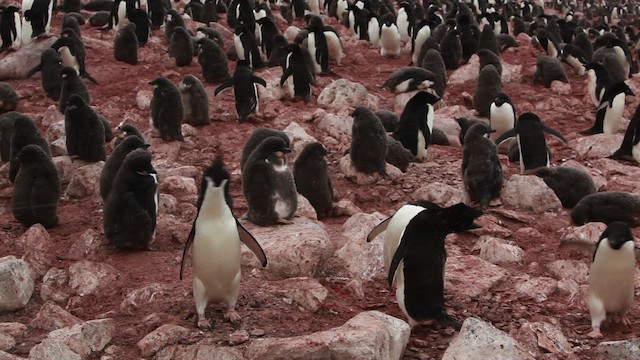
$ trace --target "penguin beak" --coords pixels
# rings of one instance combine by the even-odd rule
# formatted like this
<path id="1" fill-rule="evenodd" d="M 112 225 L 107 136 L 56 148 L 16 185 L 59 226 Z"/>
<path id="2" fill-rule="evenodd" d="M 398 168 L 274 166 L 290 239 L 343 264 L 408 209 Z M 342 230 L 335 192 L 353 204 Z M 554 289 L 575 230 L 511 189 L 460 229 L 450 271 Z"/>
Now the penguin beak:
<path id="1" fill-rule="evenodd" d="M 152 145 L 148 144 L 145 144 L 147 143 L 143 144 L 144 148 L 148 148 Z"/>
<path id="2" fill-rule="evenodd" d="M 283 148 L 282 147 L 281 151 L 286 154 L 287 153 L 291 153 L 291 150 L 287 147 Z"/>

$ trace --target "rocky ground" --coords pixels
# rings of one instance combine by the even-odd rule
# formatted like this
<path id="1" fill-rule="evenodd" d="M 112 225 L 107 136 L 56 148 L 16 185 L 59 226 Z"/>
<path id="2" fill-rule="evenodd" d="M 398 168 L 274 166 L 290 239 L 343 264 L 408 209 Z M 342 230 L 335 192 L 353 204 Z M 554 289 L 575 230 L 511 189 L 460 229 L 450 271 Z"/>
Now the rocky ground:
<path id="1" fill-rule="evenodd" d="M 102 203 L 96 187 L 102 163 L 87 164 L 72 160 L 64 154 L 62 116 L 44 95 L 38 78 L 8 81 L 21 96 L 18 110 L 31 116 L 51 143 L 65 192 L 59 208 L 60 224 L 52 229 L 25 228 L 11 216 L 11 194 L 6 163 L 0 170 L 0 256 L 16 256 L 0 260 L 4 279 L 14 278 L 22 292 L 0 317 L 0 359 L 128 359 L 141 358 L 176 359 L 215 358 L 233 359 L 302 358 L 384 358 L 400 356 L 404 359 L 473 358 L 503 354 L 508 358 L 598 359 L 623 358 L 610 352 L 635 343 L 599 344 L 634 338 L 640 331 L 640 306 L 637 300 L 630 312 L 631 327 L 607 320 L 602 341 L 589 339 L 590 321 L 586 302 L 589 257 L 558 248 L 561 241 L 577 238 L 595 241 L 605 227 L 602 223 L 572 228 L 568 213 L 542 181 L 532 176 L 519 176 L 519 167 L 501 156 L 506 181 L 502 196 L 479 220 L 484 228 L 447 238 L 446 292 L 449 314 L 461 320 L 467 319 L 460 333 L 438 326 L 422 326 L 410 330 L 386 281 L 382 261 L 382 240 L 365 243 L 368 230 L 408 201 L 420 198 L 447 205 L 466 200 L 460 173 L 461 149 L 456 139 L 459 129 L 453 117 L 473 114 L 465 93 L 473 94 L 477 76 L 477 59 L 450 74 L 443 106 L 436 112 L 435 125 L 450 137 L 452 146 L 430 146 L 426 162 L 411 164 L 405 174 L 391 171 L 389 178 L 357 177 L 340 161 L 349 145 L 351 122 L 350 112 L 357 104 L 400 112 L 409 95 L 395 96 L 380 86 L 394 70 L 410 63 L 410 45 L 398 59 L 382 59 L 377 49 L 364 42 L 352 40 L 344 27 L 329 19 L 341 32 L 346 54 L 341 65 L 332 67 L 339 77 L 318 77 L 311 103 L 279 101 L 280 68 L 270 68 L 258 72 L 269 84 L 261 93 L 262 114 L 243 124 L 236 123 L 231 91 L 214 98 L 212 85 L 208 84 L 213 124 L 198 128 L 184 127 L 185 141 L 169 143 L 147 136 L 161 180 L 161 204 L 156 237 L 149 252 L 118 252 L 107 244 L 102 231 Z M 271 264 L 262 270 L 248 249 L 243 249 L 243 275 L 237 309 L 244 321 L 235 326 L 223 320 L 220 309 L 211 305 L 206 313 L 216 324 L 210 332 L 196 328 L 189 268 L 183 281 L 178 280 L 181 253 L 193 219 L 201 170 L 221 154 L 232 173 L 231 188 L 237 217 L 246 212 L 239 171 L 239 155 L 245 140 L 258 125 L 288 130 L 294 140 L 291 164 L 305 143 L 314 138 L 330 149 L 328 160 L 336 197 L 336 217 L 317 221 L 310 205 L 302 206 L 293 224 L 264 228 L 246 225 L 262 245 Z M 601 190 L 638 191 L 639 167 L 603 158 L 618 147 L 623 134 L 583 137 L 576 132 L 592 125 L 595 112 L 585 93 L 585 78 L 576 77 L 566 68 L 571 83 L 554 83 L 550 89 L 531 84 L 537 50 L 531 47 L 528 36 L 518 37 L 519 47 L 503 53 L 503 89 L 513 100 L 519 113 L 531 110 L 569 139 L 568 145 L 549 137 L 553 166 L 572 165 L 588 169 Z M 123 120 L 147 131 L 152 78 L 163 75 L 177 83 L 186 74 L 202 75 L 197 62 L 179 68 L 167 56 L 165 38 L 159 30 L 140 51 L 141 63 L 135 66 L 114 62 L 112 52 L 113 32 L 101 32 L 86 25 L 81 28 L 87 49 L 87 68 L 100 84 L 87 83 L 95 107 L 114 127 Z M 640 101 L 628 97 L 624 118 L 628 120 Z M 59 31 L 62 13 L 54 17 L 52 34 Z M 639 94 L 640 84 L 635 77 L 627 83 Z M 231 33 L 220 25 L 227 45 L 231 44 Z"/>

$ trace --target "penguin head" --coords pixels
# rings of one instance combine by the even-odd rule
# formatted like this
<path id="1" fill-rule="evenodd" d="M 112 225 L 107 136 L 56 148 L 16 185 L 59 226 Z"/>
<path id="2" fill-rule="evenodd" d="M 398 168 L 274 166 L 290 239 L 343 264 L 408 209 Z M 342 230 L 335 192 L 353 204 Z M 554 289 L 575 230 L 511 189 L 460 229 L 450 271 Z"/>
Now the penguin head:
<path id="1" fill-rule="evenodd" d="M 18 155 L 18 161 L 21 163 L 34 163 L 42 161 L 48 159 L 49 157 L 45 152 L 40 146 L 31 144 L 32 145 L 27 145 L 23 147 L 20 151 Z"/>
<path id="2" fill-rule="evenodd" d="M 71 78 L 78 77 L 78 75 L 75 69 L 71 67 L 63 67 L 63 69 L 61 71 L 61 75 L 62 79 L 67 79 Z"/>
<path id="3" fill-rule="evenodd" d="M 352 116 L 356 121 L 359 119 L 363 118 L 364 115 L 368 118 L 371 116 L 366 116 L 373 114 L 371 110 L 368 108 L 364 106 L 359 106 L 354 109 L 354 111 L 349 115 Z"/>
<path id="4" fill-rule="evenodd" d="M 315 15 L 309 17 L 307 23 L 308 24 L 307 29 L 310 31 L 316 30 L 320 30 L 324 29 L 324 25 L 322 20 L 319 16 Z"/>
<path id="5" fill-rule="evenodd" d="M 606 239 L 612 249 L 618 250 L 628 241 L 633 241 L 633 236 L 631 231 L 629 227 L 626 223 L 617 221 L 610 223 L 600 237 L 601 241 L 602 240 Z"/>
<path id="6" fill-rule="evenodd" d="M 14 128 L 16 132 L 29 131 L 36 129 L 37 129 L 35 123 L 30 117 L 22 115 L 16 118 L 14 124 Z"/>
<path id="7" fill-rule="evenodd" d="M 292 152 L 287 145 L 287 143 L 282 138 L 274 136 L 270 136 L 263 140 L 260 144 L 254 151 L 258 151 L 258 154 L 260 154 L 260 159 L 264 159 L 270 162 L 278 161 L 281 162 L 283 161 L 286 162 L 285 154 Z"/>
<path id="8" fill-rule="evenodd" d="M 132 151 L 126 156 L 122 166 L 126 169 L 140 176 L 145 177 L 155 175 L 156 171 L 153 167 L 151 161 L 151 154 L 147 150 L 142 148 L 139 148 Z"/>
<path id="9" fill-rule="evenodd" d="M 66 37 L 76 37 L 78 36 L 76 32 L 71 28 L 64 28 L 61 33 L 61 36 Z"/>
<path id="10" fill-rule="evenodd" d="M 509 97 L 504 93 L 499 93 L 496 98 L 495 97 L 494 103 L 497 107 L 501 107 L 501 106 L 506 103 L 510 105 L 512 104 L 512 103 Z"/>
<path id="11" fill-rule="evenodd" d="M 164 77 L 157 77 L 157 78 L 148 83 L 154 87 L 154 89 L 161 87 L 160 88 L 165 86 L 172 85 L 171 81 L 168 79 Z"/>
<path id="12" fill-rule="evenodd" d="M 429 92 L 423 91 L 419 91 L 414 97 L 414 98 L 419 99 L 420 102 L 424 102 L 424 103 L 432 105 L 436 104 L 440 99 L 439 97 Z"/>
<path id="13" fill-rule="evenodd" d="M 193 76 L 194 75 L 188 74 L 183 77 L 183 78 L 179 85 L 180 90 L 186 90 L 190 88 L 194 85 L 196 84 L 197 80 L 198 79 Z"/>
<path id="14" fill-rule="evenodd" d="M 117 146 L 118 148 L 122 147 L 131 151 L 138 148 L 143 149 L 147 149 L 150 145 L 145 143 L 144 141 L 134 134 L 133 135 L 129 134 L 127 134 L 121 141 Z"/>
<path id="15" fill-rule="evenodd" d="M 487 138 L 489 134 L 497 131 L 492 129 L 489 125 L 483 122 L 475 123 L 467 130 L 464 143 L 466 144 L 470 142 L 474 139 L 483 138 Z"/>
<path id="16" fill-rule="evenodd" d="M 69 110 L 73 110 L 86 106 L 86 102 L 85 101 L 80 95 L 76 94 L 72 94 L 68 99 L 66 103 L 66 109 Z"/>
<path id="17" fill-rule="evenodd" d="M 483 214 L 483 210 L 472 208 L 463 203 L 459 203 L 449 207 L 436 210 L 439 215 L 443 217 L 446 222 L 447 226 L 449 232 L 457 232 L 481 228 L 481 226 L 475 223 L 474 220 Z"/>
<path id="18" fill-rule="evenodd" d="M 305 146 L 305 147 L 297 158 L 300 159 L 311 157 L 316 157 L 321 158 L 325 156 L 329 153 L 325 146 L 318 142 L 312 142 Z"/>
<path id="19" fill-rule="evenodd" d="M 226 195 L 229 191 L 229 187 L 230 175 L 227 170 L 222 160 L 217 157 L 210 166 L 206 168 L 203 174 L 203 185 L 206 185 L 210 188 L 222 188 Z"/>

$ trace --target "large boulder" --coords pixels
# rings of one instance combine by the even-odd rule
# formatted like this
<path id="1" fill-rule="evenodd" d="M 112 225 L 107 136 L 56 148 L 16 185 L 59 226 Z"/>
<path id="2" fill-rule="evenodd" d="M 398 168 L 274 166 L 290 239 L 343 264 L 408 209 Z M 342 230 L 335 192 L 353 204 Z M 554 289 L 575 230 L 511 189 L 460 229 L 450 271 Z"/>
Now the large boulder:
<path id="1" fill-rule="evenodd" d="M 69 268 L 69 283 L 72 290 L 78 295 L 83 296 L 105 291 L 110 292 L 116 291 L 119 286 L 120 275 L 117 269 L 110 265 L 104 263 L 94 262 L 83 260 L 72 264 Z"/>
<path id="2" fill-rule="evenodd" d="M 304 128 L 300 126 L 297 122 L 292 121 L 287 127 L 282 130 L 286 133 L 290 140 L 291 144 L 291 150 L 297 154 L 299 154 L 306 145 L 313 142 L 318 142 L 315 138 L 307 133 Z"/>
<path id="3" fill-rule="evenodd" d="M 518 246 L 514 244 L 501 239 L 496 238 L 489 236 L 481 236 L 481 237 L 473 248 L 480 250 L 479 257 L 494 264 L 522 263 L 524 255 L 524 250 Z"/>
<path id="4" fill-rule="evenodd" d="M 373 111 L 377 110 L 378 106 L 378 97 L 369 94 L 364 85 L 347 80 L 343 78 L 332 82 L 324 88 L 318 97 L 317 102 L 319 106 L 327 109 L 335 113 L 350 113 L 349 108 L 354 108 L 360 106 L 365 106 L 369 108 Z"/>
<path id="5" fill-rule="evenodd" d="M 203 360 L 207 359 L 224 360 L 245 360 L 245 358 L 240 350 L 230 347 L 219 347 L 215 345 L 197 343 L 199 344 L 187 345 L 174 345 L 165 347 L 156 354 L 155 359 L 158 360 Z"/>
<path id="6" fill-rule="evenodd" d="M 383 254 L 383 240 L 379 237 L 369 242 L 366 241 L 368 233 L 377 225 L 388 217 L 380 213 L 376 212 L 371 214 L 359 213 L 352 216 L 342 225 L 342 236 L 346 241 L 344 245 L 336 252 L 336 256 L 343 264 L 349 276 L 358 278 L 365 281 L 369 281 L 375 278 L 386 278 L 386 270 L 384 269 Z M 346 274 L 339 274 L 343 276 Z"/>
<path id="7" fill-rule="evenodd" d="M 102 351 L 106 345 L 110 343 L 115 329 L 115 322 L 111 319 L 107 318 L 105 319 L 92 320 L 61 329 L 55 330 L 48 334 L 48 338 L 55 340 L 67 346 L 73 351 L 78 354 L 84 359 L 87 359 L 92 353 Z"/>
<path id="8" fill-rule="evenodd" d="M 606 157 L 610 155 L 617 150 L 622 142 L 623 136 L 622 134 L 602 134 L 580 137 L 573 141 L 569 141 L 569 146 L 574 148 L 580 160 L 594 159 L 598 159 Z"/>
<path id="9" fill-rule="evenodd" d="M 168 345 L 172 345 L 185 338 L 190 334 L 190 330 L 181 326 L 170 324 L 166 324 L 159 327 L 140 340 L 136 345 L 140 351 L 143 357 L 147 357 L 151 356 L 164 347 Z"/>
<path id="10" fill-rule="evenodd" d="M 535 176 L 526 176 L 514 174 L 505 183 L 501 196 L 502 201 L 507 205 L 530 210 L 536 213 L 542 213 L 548 211 L 554 211 L 562 208 L 562 204 L 552 189 L 547 186 L 542 179 Z"/>
<path id="11" fill-rule="evenodd" d="M 53 255 L 49 250 L 52 243 L 49 235 L 46 229 L 41 224 L 37 223 L 29 228 L 25 233 L 18 238 L 17 243 L 24 248 L 24 254 L 22 258 L 29 264 L 33 276 L 38 278 L 45 274 L 53 261 Z"/>
<path id="12" fill-rule="evenodd" d="M 99 184 L 100 177 L 104 163 L 103 161 L 98 162 L 83 166 L 78 168 L 74 171 L 66 191 L 66 195 L 70 198 L 75 199 L 80 199 L 92 195 L 97 192 Z"/>
<path id="13" fill-rule="evenodd" d="M 281 359 L 299 360 L 308 359 L 334 359 L 349 360 L 372 359 L 400 359 L 409 340 L 410 328 L 406 322 L 377 311 L 369 311 L 358 314 L 340 327 L 307 335 L 289 338 L 268 338 L 253 341 L 246 350 L 245 355 L 248 359 L 258 359 L 262 360 Z"/>
<path id="14" fill-rule="evenodd" d="M 34 290 L 34 280 L 28 264 L 24 260 L 18 259 L 14 256 L 7 256 L 0 259 L 0 313 L 22 309 L 29 302 Z"/>
<path id="15" fill-rule="evenodd" d="M 432 182 L 417 189 L 411 196 L 413 200 L 427 200 L 435 203 L 441 206 L 446 207 L 462 202 L 467 204 L 469 200 L 467 194 L 464 189 L 439 182 Z"/>
<path id="16" fill-rule="evenodd" d="M 47 301 L 42 306 L 34 318 L 30 323 L 31 327 L 43 330 L 50 331 L 71 326 L 82 323 L 82 320 L 71 314 L 51 301 Z"/>

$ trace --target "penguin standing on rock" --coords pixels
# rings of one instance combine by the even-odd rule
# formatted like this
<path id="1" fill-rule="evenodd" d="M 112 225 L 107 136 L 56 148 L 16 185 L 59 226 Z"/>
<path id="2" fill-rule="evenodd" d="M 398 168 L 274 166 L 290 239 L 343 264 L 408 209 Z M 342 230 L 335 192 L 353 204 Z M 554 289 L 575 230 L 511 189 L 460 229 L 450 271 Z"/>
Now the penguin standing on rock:
<path id="1" fill-rule="evenodd" d="M 608 87 L 605 92 L 596 113 L 596 117 L 594 125 L 590 128 L 580 132 L 588 135 L 601 133 L 610 134 L 614 134 L 618 132 L 625 106 L 625 99 L 626 95 L 633 96 L 635 95 L 625 82 L 619 82 Z"/>
<path id="2" fill-rule="evenodd" d="M 183 122 L 194 126 L 207 125 L 211 122 L 209 114 L 209 103 L 207 94 L 201 81 L 193 75 L 187 74 L 183 78 L 178 87 L 181 91 L 183 107 L 184 107 L 184 117 Z"/>
<path id="3" fill-rule="evenodd" d="M 351 115 L 354 119 L 352 130 L 352 136 L 349 154 L 352 164 L 357 171 L 367 174 L 371 174 L 377 172 L 386 176 L 386 158 L 388 149 L 388 145 L 386 132 L 379 118 L 368 108 L 363 106 L 359 106 L 353 111 Z"/>
<path id="4" fill-rule="evenodd" d="M 328 168 L 325 157 L 328 153 L 327 149 L 321 144 L 317 142 L 313 142 L 306 146 L 295 161 L 293 173 L 296 186 L 298 193 L 307 198 L 315 210 L 319 219 L 331 216 L 333 208 L 333 190 L 330 175 L 329 177 Z"/>
<path id="5" fill-rule="evenodd" d="M 61 73 L 63 68 L 62 59 L 59 53 L 53 49 L 49 48 L 43 51 L 40 58 L 40 63 L 30 70 L 27 74 L 27 78 L 29 78 L 39 71 L 42 72 L 41 77 L 42 87 L 48 97 L 55 101 L 59 101 L 62 84 L 62 78 Z"/>
<path id="6" fill-rule="evenodd" d="M 238 296 L 241 276 L 240 258 L 241 258 L 240 242 L 244 243 L 256 256 L 264 268 L 267 264 L 267 259 L 261 247 L 254 237 L 239 223 L 232 213 L 232 200 L 229 191 L 229 174 L 220 160 L 215 160 L 212 165 L 204 170 L 197 203 L 197 215 L 193 222 L 183 253 L 180 270 L 180 278 L 182 280 L 186 259 L 192 246 L 193 286 L 193 291 L 198 319 L 197 324 L 199 328 L 211 328 L 211 322 L 204 316 L 208 302 L 223 303 L 227 306 L 223 316 L 233 323 L 242 319 L 235 309 Z"/>
<path id="7" fill-rule="evenodd" d="M 111 190 L 104 205 L 103 218 L 104 233 L 111 244 L 119 249 L 146 250 L 155 233 L 156 221 L 158 209 L 159 197 L 157 192 L 158 186 L 158 176 L 151 163 L 151 156 L 146 149 L 137 149 L 127 154 L 114 179 Z"/>
<path id="8" fill-rule="evenodd" d="M 13 214 L 16 219 L 25 226 L 29 227 L 36 223 L 42 224 L 46 229 L 58 224 L 59 220 L 57 213 L 57 209 L 61 193 L 61 187 L 58 173 L 49 155 L 39 145 L 27 145 L 21 149 L 20 153 L 16 156 L 20 164 L 20 168 L 15 179 L 11 201 Z"/>
<path id="9" fill-rule="evenodd" d="M 238 121 L 243 122 L 247 117 L 253 113 L 259 113 L 259 96 L 257 84 L 267 87 L 266 81 L 253 73 L 249 64 L 245 59 L 237 62 L 233 77 L 225 81 L 215 89 L 214 94 L 216 96 L 224 90 L 233 86 L 235 99 L 235 104 Z"/>
<path id="10" fill-rule="evenodd" d="M 253 223 L 260 226 L 268 226 L 280 223 L 288 223 L 290 218 L 294 216 L 297 209 L 297 194 L 293 176 L 287 165 L 286 154 L 291 152 L 284 140 L 278 137 L 268 137 L 259 144 L 251 153 L 242 172 L 242 183 L 243 193 L 247 203 L 248 211 L 246 217 Z"/>
<path id="11" fill-rule="evenodd" d="M 544 136 L 544 132 L 550 133 L 566 143 L 567 142 L 563 135 L 556 130 L 549 127 L 543 124 L 538 116 L 533 113 L 527 112 L 520 115 L 516 123 L 514 128 L 503 133 L 499 138 L 495 140 L 497 146 L 508 138 L 515 136 L 519 147 L 519 154 L 521 173 L 525 173 L 533 171 L 541 167 L 549 166 L 550 156 L 546 141 Z"/>
<path id="12" fill-rule="evenodd" d="M 20 163 L 18 156 L 23 147 L 30 145 L 38 145 L 50 158 L 50 151 L 48 143 L 39 131 L 32 119 L 23 115 L 18 115 L 14 121 L 14 131 L 13 136 L 11 139 L 11 157 L 9 167 L 9 179 L 13 184 L 20 167 Z"/>
<path id="13" fill-rule="evenodd" d="M 165 141 L 172 141 L 176 140 L 180 141 L 184 140 L 181 130 L 181 126 L 184 115 L 184 108 L 182 102 L 182 97 L 180 91 L 169 79 L 163 77 L 159 77 L 148 83 L 153 86 L 153 96 L 151 100 L 151 118 L 150 124 L 153 130 L 157 132 Z"/>
<path id="14" fill-rule="evenodd" d="M 431 134 L 433 129 L 434 115 L 435 110 L 432 106 L 440 100 L 437 96 L 421 90 L 408 101 L 400 117 L 398 128 L 394 131 L 393 136 L 396 140 L 400 141 L 404 147 L 411 151 L 418 161 L 422 160 L 426 158 L 426 150 L 430 144 Z"/>
<path id="15" fill-rule="evenodd" d="M 65 123 L 66 143 L 67 151 L 70 156 L 75 156 L 83 160 L 91 162 L 106 160 L 105 139 L 105 128 L 97 113 L 87 104 L 81 96 L 73 94 L 69 97 L 65 112 Z"/>
<path id="16" fill-rule="evenodd" d="M 502 187 L 503 181 L 502 166 L 497 154 L 497 149 L 494 143 L 485 136 L 494 132 L 487 124 L 482 123 L 473 125 L 466 133 L 463 150 L 462 167 L 463 182 L 471 200 L 479 203 L 482 209 L 486 209 L 492 199 L 499 197 Z"/>

